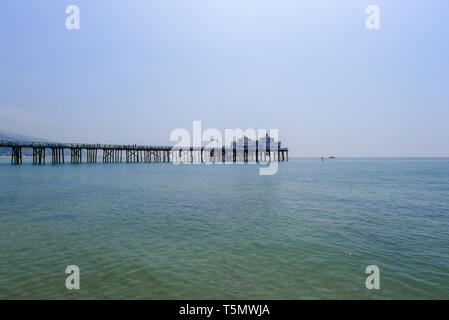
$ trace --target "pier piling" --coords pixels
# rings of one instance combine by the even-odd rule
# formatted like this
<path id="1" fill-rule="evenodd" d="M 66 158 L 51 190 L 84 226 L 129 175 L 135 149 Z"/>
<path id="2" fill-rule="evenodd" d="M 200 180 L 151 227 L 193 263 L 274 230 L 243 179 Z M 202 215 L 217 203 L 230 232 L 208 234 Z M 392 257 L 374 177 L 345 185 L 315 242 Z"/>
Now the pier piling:
<path id="1" fill-rule="evenodd" d="M 11 163 L 14 164 L 22 164 L 22 148 L 20 147 L 12 147 L 11 158 Z"/>
<path id="2" fill-rule="evenodd" d="M 53 147 L 55 148 L 51 148 L 52 152 L 52 162 L 53 164 L 57 164 L 64 163 L 64 148 L 58 147 Z"/>
<path id="3" fill-rule="evenodd" d="M 82 161 L 82 149 L 80 148 L 71 148 L 71 162 L 74 163 L 81 163 Z M 96 154 L 96 149 L 95 151 L 95 156 Z"/>
<path id="4" fill-rule="evenodd" d="M 37 147 L 33 148 L 33 164 L 45 164 L 45 148 L 41 147 Z"/>
<path id="5" fill-rule="evenodd" d="M 97 149 L 87 149 L 87 162 L 90 163 L 96 163 L 97 161 Z"/>

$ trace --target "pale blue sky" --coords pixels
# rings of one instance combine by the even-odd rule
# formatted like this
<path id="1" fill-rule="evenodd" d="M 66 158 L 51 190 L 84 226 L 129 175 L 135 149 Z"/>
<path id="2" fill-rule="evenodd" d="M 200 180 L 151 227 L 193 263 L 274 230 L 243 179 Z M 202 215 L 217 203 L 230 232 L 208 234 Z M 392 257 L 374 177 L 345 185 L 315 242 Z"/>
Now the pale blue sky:
<path id="1" fill-rule="evenodd" d="M 206 0 L 112 1 L 108 0 L 34 1 L 17 0 L 0 2 L 0 129 L 65 142 L 169 144 L 170 131 L 179 127 L 191 130 L 193 120 L 201 120 L 204 128 L 277 128 L 281 139 L 294 156 L 449 156 L 449 0 L 348 0 L 344 1 L 326 0 Z M 66 30 L 65 7 L 74 3 L 80 7 L 81 30 Z M 366 6 L 371 4 L 380 6 L 380 30 L 365 29 Z"/>

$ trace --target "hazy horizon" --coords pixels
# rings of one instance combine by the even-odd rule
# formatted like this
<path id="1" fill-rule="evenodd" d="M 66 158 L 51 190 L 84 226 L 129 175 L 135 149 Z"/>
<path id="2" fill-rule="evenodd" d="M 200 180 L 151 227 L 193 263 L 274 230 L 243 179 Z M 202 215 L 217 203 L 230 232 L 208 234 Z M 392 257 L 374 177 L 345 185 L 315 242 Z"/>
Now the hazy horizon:
<path id="1" fill-rule="evenodd" d="M 225 128 L 277 129 L 284 146 L 290 148 L 290 157 L 445 157 L 449 157 L 449 24 L 447 18 L 449 2 L 443 0 L 415 1 L 348 0 L 339 2 L 328 0 L 309 1 L 277 0 L 215 1 L 197 0 L 188 2 L 173 0 L 161 2 L 137 1 L 79 1 L 4 2 L 0 4 L 0 33 L 2 48 L 0 55 L 0 130 L 43 139 L 65 142 L 170 145 L 170 132 L 178 127 L 192 131 L 192 121 L 201 119 L 203 129 L 216 128 L 224 132 Z M 66 8 L 70 3 L 80 7 L 80 30 L 69 30 L 65 28 Z M 368 30 L 365 26 L 367 5 L 377 5 L 380 9 L 380 30 Z"/>

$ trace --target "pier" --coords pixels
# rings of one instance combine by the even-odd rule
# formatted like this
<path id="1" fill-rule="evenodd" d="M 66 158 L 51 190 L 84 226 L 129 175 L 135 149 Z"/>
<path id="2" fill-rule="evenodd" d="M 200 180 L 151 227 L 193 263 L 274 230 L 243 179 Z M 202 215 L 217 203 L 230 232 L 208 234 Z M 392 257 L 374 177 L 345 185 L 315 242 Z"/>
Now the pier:
<path id="1" fill-rule="evenodd" d="M 70 149 L 70 157 L 71 163 L 83 163 L 83 154 L 86 155 L 85 163 L 96 163 L 98 158 L 98 151 L 101 150 L 103 163 L 133 163 L 144 162 L 148 163 L 167 162 L 198 163 L 211 162 L 232 163 L 241 162 L 246 163 L 251 162 L 288 161 L 288 148 L 281 148 L 281 142 L 273 143 L 272 139 L 268 137 L 263 141 L 253 141 L 245 137 L 238 144 L 235 140 L 230 147 L 195 147 L 128 145 L 94 144 L 60 143 L 13 141 L 0 141 L 0 147 L 7 147 L 11 148 L 11 164 L 22 164 L 22 149 L 27 148 L 32 149 L 32 154 L 33 164 L 41 165 L 46 164 L 46 159 L 47 151 L 51 149 L 51 163 L 56 164 L 65 164 L 65 151 Z"/>

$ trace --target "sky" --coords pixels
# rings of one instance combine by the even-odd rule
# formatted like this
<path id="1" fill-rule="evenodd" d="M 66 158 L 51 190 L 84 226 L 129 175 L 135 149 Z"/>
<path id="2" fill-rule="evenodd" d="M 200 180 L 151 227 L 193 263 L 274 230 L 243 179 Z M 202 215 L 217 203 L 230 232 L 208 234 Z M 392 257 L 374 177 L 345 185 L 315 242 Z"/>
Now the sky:
<path id="1" fill-rule="evenodd" d="M 192 121 L 200 119 L 203 128 L 230 129 L 234 128 L 277 129 L 282 144 L 290 149 L 290 156 L 316 157 L 333 155 L 339 157 L 392 157 L 449 156 L 449 0 L 306 0 L 158 0 L 115 0 L 44 0 L 34 1 L 0 1 L 0 130 L 63 142 L 169 145 L 172 130 L 182 127 L 192 132 Z M 368 30 L 365 25 L 367 5 L 377 5 L 380 10 L 380 29 Z M 80 8 L 80 29 L 66 29 L 66 7 L 73 4 Z"/>

